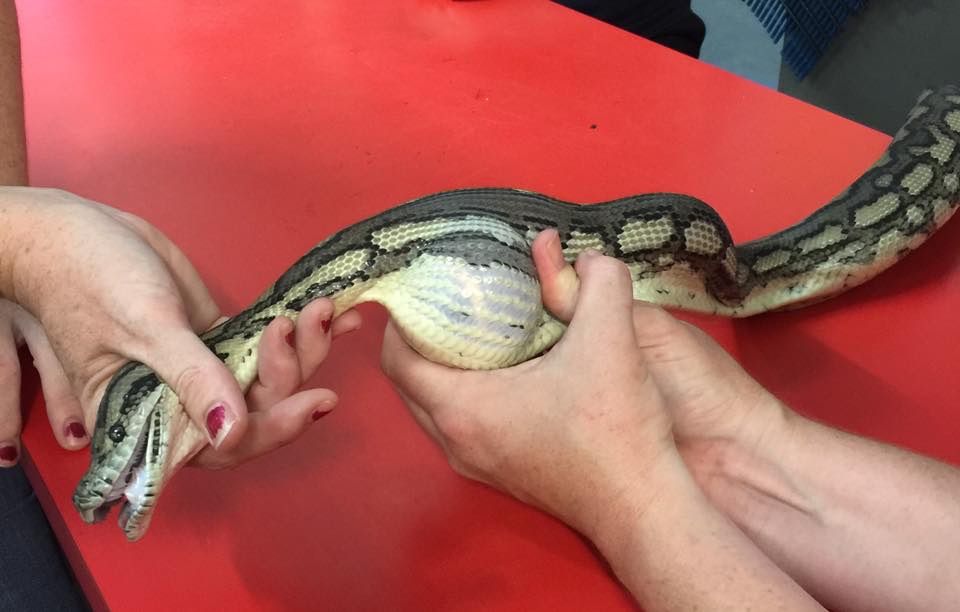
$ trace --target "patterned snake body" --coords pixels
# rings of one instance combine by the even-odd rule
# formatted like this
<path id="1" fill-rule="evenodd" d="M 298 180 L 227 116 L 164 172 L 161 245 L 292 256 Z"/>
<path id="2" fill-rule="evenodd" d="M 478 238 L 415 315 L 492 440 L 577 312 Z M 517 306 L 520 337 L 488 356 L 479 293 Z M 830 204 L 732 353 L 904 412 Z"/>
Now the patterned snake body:
<path id="1" fill-rule="evenodd" d="M 745 316 L 825 299 L 874 277 L 924 241 L 953 214 L 960 199 L 960 87 L 947 87 L 923 95 L 883 156 L 842 194 L 793 227 L 762 239 L 736 246 L 720 216 L 701 200 L 678 194 L 644 194 L 586 207 L 534 193 L 508 189 L 469 189 L 426 196 L 350 226 L 320 243 L 285 272 L 251 307 L 203 335 L 204 342 L 222 359 L 246 391 L 256 376 L 258 343 L 265 326 L 277 316 L 295 317 L 311 300 L 331 297 L 338 313 L 360 302 L 377 301 L 385 306 L 410 343 L 427 358 L 453 366 L 480 369 L 510 366 L 538 354 L 561 338 L 565 327 L 543 309 L 530 251 L 531 240 L 540 230 L 556 226 L 568 261 L 589 247 L 626 262 L 632 274 L 635 298 L 666 306 L 730 316 Z M 144 535 L 159 492 L 173 473 L 206 444 L 206 437 L 190 423 L 173 391 L 144 364 L 128 363 L 111 380 L 100 407 L 93 440 L 91 465 L 75 491 L 74 504 L 88 522 L 103 519 L 111 506 L 125 500 L 119 524 L 131 540 Z"/>

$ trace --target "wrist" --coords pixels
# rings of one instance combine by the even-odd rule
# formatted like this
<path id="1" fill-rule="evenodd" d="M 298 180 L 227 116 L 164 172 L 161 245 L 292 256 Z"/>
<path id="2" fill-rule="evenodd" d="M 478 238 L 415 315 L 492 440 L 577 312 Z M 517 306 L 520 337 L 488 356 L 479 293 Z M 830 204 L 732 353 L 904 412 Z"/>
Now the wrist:
<path id="1" fill-rule="evenodd" d="M 23 226 L 27 223 L 22 206 L 18 201 L 16 194 L 16 188 L 0 187 L 0 298 L 5 298 L 14 301 L 15 287 L 14 272 L 19 254 L 24 247 L 24 243 L 28 235 Z"/>
<path id="2" fill-rule="evenodd" d="M 673 515 L 680 516 L 687 505 L 703 497 L 675 448 L 661 454 L 653 465 L 643 472 L 629 471 L 633 476 L 629 485 L 625 484 L 613 495 L 609 496 L 599 504 L 591 521 L 581 530 L 594 544 L 613 567 L 621 567 L 621 562 L 633 556 L 637 544 L 650 529 L 658 529 L 664 518 L 663 508 L 674 508 Z"/>
<path id="3" fill-rule="evenodd" d="M 722 438 L 687 442 L 681 446 L 681 454 L 695 482 L 714 506 L 740 525 L 763 523 L 767 514 L 785 509 L 812 517 L 819 515 L 814 495 L 795 473 L 795 458 L 791 454 L 796 447 L 796 442 L 809 422 L 771 395 L 756 411 L 757 418 L 741 427 L 735 435 Z"/>
<path id="4" fill-rule="evenodd" d="M 70 203 L 62 197 L 60 190 L 26 187 L 0 187 L 0 297 L 16 302 L 37 316 L 34 307 L 38 301 L 37 288 L 48 280 L 56 265 L 56 247 L 65 237 L 73 238 L 73 230 L 69 228 L 63 205 Z"/>
<path id="5" fill-rule="evenodd" d="M 744 463 L 766 463 L 776 460 L 782 453 L 790 436 L 796 420 L 801 418 L 769 392 L 762 390 L 757 394 L 739 399 L 735 417 L 727 418 L 719 424 L 701 425 L 677 435 L 677 445 L 681 456 L 697 483 L 704 487 L 713 479 L 730 477 L 741 470 Z"/>

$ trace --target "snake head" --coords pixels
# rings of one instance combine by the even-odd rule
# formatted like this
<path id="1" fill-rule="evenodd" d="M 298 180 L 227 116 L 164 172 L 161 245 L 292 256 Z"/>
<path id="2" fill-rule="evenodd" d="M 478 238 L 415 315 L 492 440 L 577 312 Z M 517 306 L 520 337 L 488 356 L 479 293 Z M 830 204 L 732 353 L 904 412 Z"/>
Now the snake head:
<path id="1" fill-rule="evenodd" d="M 180 436 L 185 428 L 192 428 L 175 393 L 148 367 L 140 363 L 130 362 L 120 369 L 111 380 L 100 404 L 91 447 L 91 464 L 74 492 L 73 503 L 86 522 L 93 523 L 103 520 L 114 505 L 120 504 L 119 525 L 129 540 L 135 541 L 144 535 L 160 492 L 176 469 L 203 447 L 205 440 L 196 436 Z M 185 447 L 180 446 L 181 438 L 189 442 Z"/>

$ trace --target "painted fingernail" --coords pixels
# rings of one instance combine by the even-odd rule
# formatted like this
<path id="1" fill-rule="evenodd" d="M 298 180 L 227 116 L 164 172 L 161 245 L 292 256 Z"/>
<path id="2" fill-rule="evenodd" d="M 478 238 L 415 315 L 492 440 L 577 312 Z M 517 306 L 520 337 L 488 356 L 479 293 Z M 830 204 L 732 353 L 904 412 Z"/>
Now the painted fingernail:
<path id="1" fill-rule="evenodd" d="M 285 339 L 287 343 L 291 348 L 295 348 L 295 333 L 292 331 L 285 336 Z"/>
<path id="2" fill-rule="evenodd" d="M 5 446 L 0 446 L 0 461 L 11 463 L 15 462 L 18 457 L 18 451 L 16 446 L 12 445 L 7 445 Z"/>
<path id="3" fill-rule="evenodd" d="M 234 424 L 235 419 L 231 411 L 228 410 L 225 404 L 217 404 L 206 413 L 206 424 L 210 440 L 214 448 L 218 448 L 229 432 Z"/>
<path id="4" fill-rule="evenodd" d="M 330 411 L 325 411 L 315 410 L 311 415 L 311 417 L 312 421 L 316 421 L 329 414 L 330 414 Z"/>
<path id="5" fill-rule="evenodd" d="M 324 332 L 328 332 L 331 326 L 331 319 L 326 319 L 321 322 L 321 326 Z"/>
<path id="6" fill-rule="evenodd" d="M 65 428 L 65 432 L 68 437 L 72 437 L 78 439 L 83 439 L 87 437 L 87 433 L 83 425 L 79 422 L 74 421 L 68 424 Z"/>

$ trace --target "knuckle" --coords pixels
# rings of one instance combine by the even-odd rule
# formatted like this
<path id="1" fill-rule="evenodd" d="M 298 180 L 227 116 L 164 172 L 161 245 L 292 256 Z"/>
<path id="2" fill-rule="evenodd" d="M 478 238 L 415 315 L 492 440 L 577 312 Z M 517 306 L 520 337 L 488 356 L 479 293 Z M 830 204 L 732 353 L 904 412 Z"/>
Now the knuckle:
<path id="1" fill-rule="evenodd" d="M 165 247 L 165 236 L 158 228 L 145 219 L 135 214 L 126 211 L 115 209 L 110 209 L 109 214 L 126 226 L 141 238 L 145 240 L 155 248 L 160 248 L 163 244 Z"/>
<path id="2" fill-rule="evenodd" d="M 190 405 L 204 383 L 209 377 L 203 368 L 195 365 L 188 365 L 177 374 L 172 385 L 176 394 L 182 403 L 186 406 Z"/>
<path id="3" fill-rule="evenodd" d="M 115 209 L 111 211 L 113 216 L 137 231 L 148 231 L 154 229 L 152 225 L 140 216 L 124 210 Z"/>
<path id="4" fill-rule="evenodd" d="M 645 336 L 665 336 L 682 332 L 684 327 L 682 323 L 672 315 L 664 309 L 658 306 L 638 302 L 634 302 L 634 322 L 638 330 L 643 330 Z"/>
<path id="5" fill-rule="evenodd" d="M 596 283 L 601 285 L 610 284 L 619 284 L 624 283 L 629 284 L 631 281 L 630 273 L 625 263 L 612 257 L 602 255 L 588 258 L 582 265 L 578 261 L 579 272 L 590 276 Z"/>
<path id="6" fill-rule="evenodd" d="M 624 278 L 629 278 L 629 271 L 625 263 L 612 257 L 605 256 L 596 258 L 595 259 L 596 272 L 608 277 L 621 279 Z"/>
<path id="7" fill-rule="evenodd" d="M 203 454 L 198 457 L 193 463 L 198 467 L 209 470 L 223 470 L 234 467 L 242 462 L 234 456 L 218 453 L 214 453 L 210 455 Z"/>
<path id="8" fill-rule="evenodd" d="M 665 329 L 673 329 L 679 327 L 678 320 L 669 313 L 663 307 L 648 305 L 644 305 L 642 308 L 648 324 Z"/>

